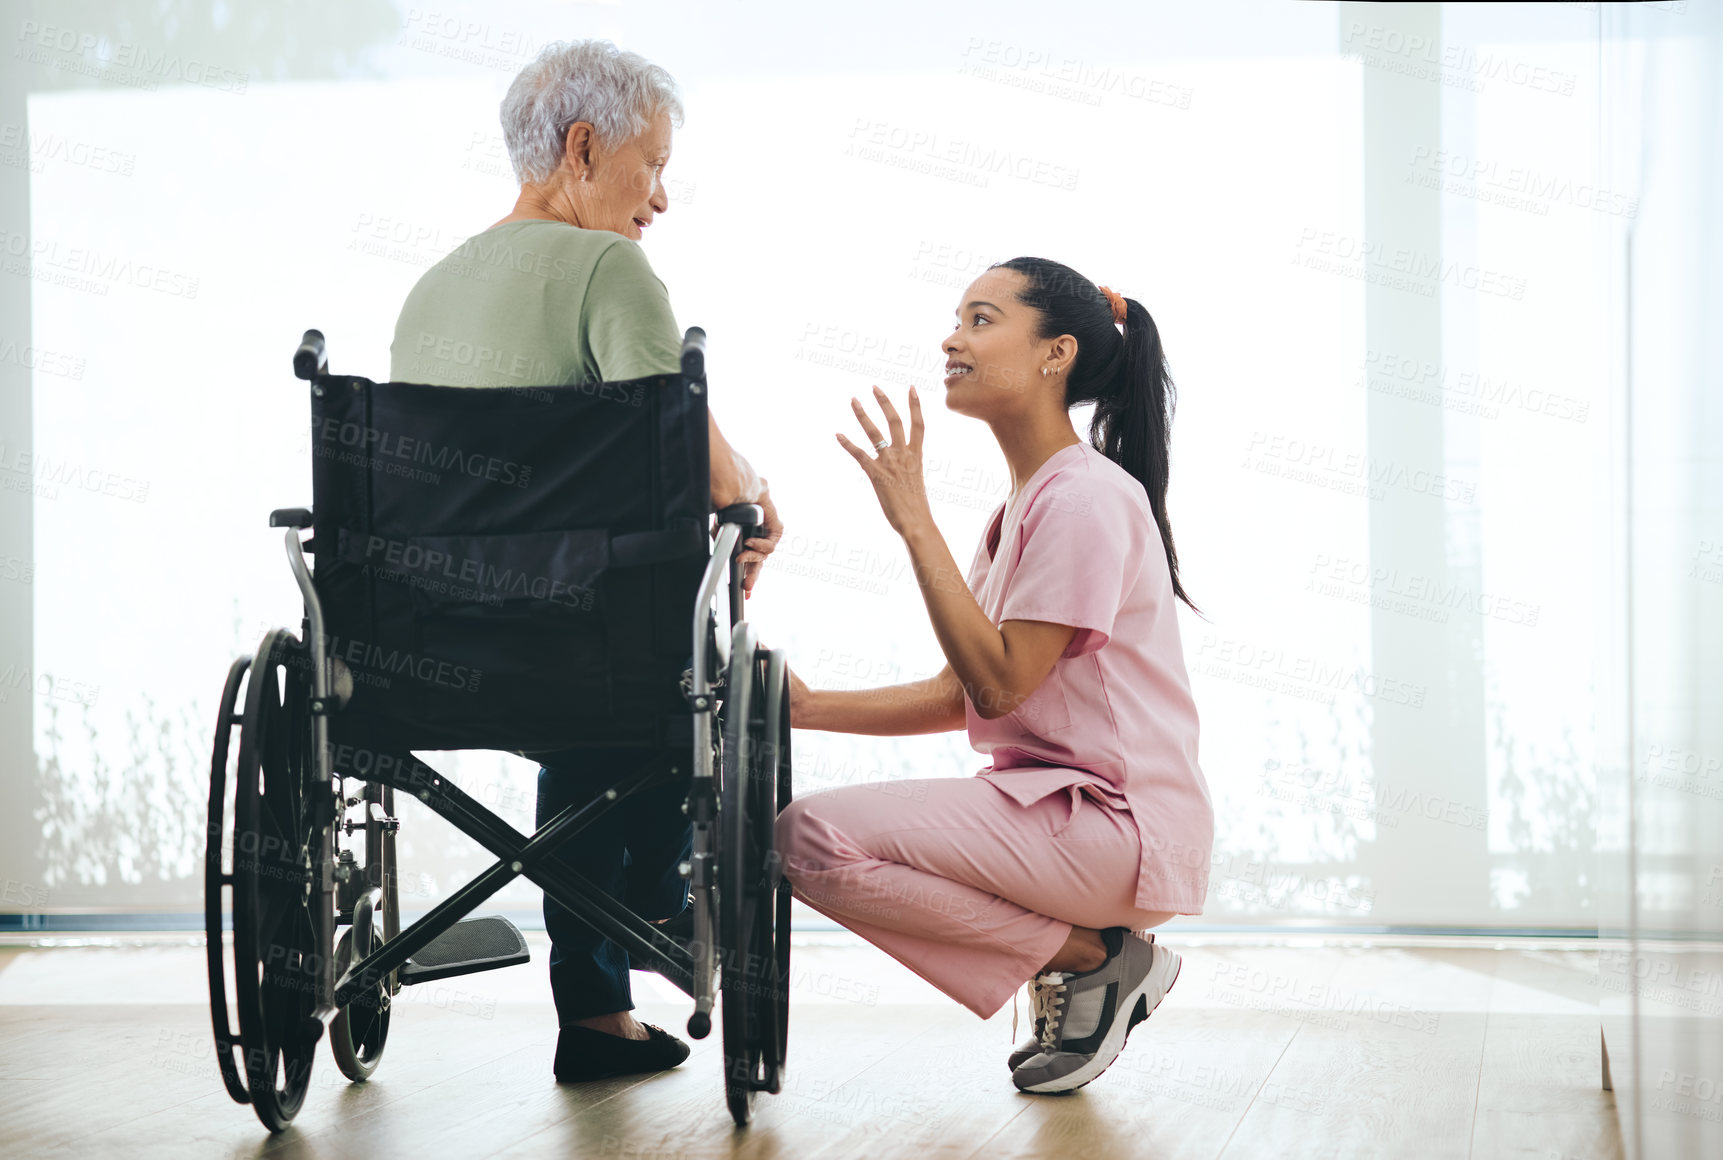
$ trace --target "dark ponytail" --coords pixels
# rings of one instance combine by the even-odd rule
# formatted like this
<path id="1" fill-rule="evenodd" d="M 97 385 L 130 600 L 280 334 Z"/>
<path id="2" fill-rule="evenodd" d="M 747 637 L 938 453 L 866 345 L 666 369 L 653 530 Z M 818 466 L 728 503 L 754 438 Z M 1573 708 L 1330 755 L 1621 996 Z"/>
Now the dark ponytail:
<path id="1" fill-rule="evenodd" d="M 1089 443 L 1136 478 L 1144 488 L 1164 545 L 1173 592 L 1199 614 L 1182 585 L 1166 506 L 1169 472 L 1171 422 L 1176 400 L 1156 323 L 1140 302 L 1126 297 L 1122 337 L 1116 326 L 1110 302 L 1097 285 L 1063 264 L 1040 258 L 1019 257 L 993 265 L 1022 274 L 1026 283 L 1018 299 L 1039 313 L 1038 341 L 1070 333 L 1079 347 L 1066 379 L 1066 408 L 1093 401 Z"/>

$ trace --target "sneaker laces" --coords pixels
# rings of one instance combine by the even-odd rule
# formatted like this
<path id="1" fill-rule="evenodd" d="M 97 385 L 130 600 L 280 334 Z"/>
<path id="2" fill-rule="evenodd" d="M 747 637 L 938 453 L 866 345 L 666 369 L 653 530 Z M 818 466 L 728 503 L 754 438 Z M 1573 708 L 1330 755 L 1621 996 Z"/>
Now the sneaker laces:
<path id="1" fill-rule="evenodd" d="M 1065 981 L 1071 972 L 1046 972 L 1032 978 L 1028 984 L 1033 1012 L 1041 1027 L 1040 1034 L 1043 1047 L 1052 1051 L 1057 1033 L 1057 1022 L 1062 1013 L 1058 1010 L 1064 1002 L 1066 988 Z M 1013 996 L 1012 1042 L 1016 1042 L 1019 1022 L 1018 991 Z M 1155 941 L 1155 934 L 1151 931 L 1139 932 L 1127 931 L 1127 938 L 1134 934 L 1152 945 Z"/>
<path id="2" fill-rule="evenodd" d="M 1014 1045 L 1017 1037 L 1019 1022 L 1019 1001 L 1023 990 L 1019 987 L 1019 990 L 1013 993 L 1013 1020 L 1011 1034 L 1011 1039 Z M 1035 1001 L 1033 997 L 1038 991 L 1038 976 L 1031 978 L 1028 984 L 1032 998 L 1032 1007 Z"/>
<path id="3" fill-rule="evenodd" d="M 1011 1040 L 1014 1045 L 1017 1039 L 1019 1020 L 1019 1001 L 1023 990 L 1019 987 L 1019 990 L 1013 993 L 1013 1020 L 1011 1032 Z M 1028 982 L 1032 997 L 1037 987 L 1037 980 L 1033 978 Z"/>
<path id="4" fill-rule="evenodd" d="M 1045 973 L 1032 979 L 1029 986 L 1032 1012 L 1040 1027 L 1040 1040 L 1042 1048 L 1047 1051 L 1053 1051 L 1056 1045 L 1063 1006 L 1066 1000 L 1066 973 L 1054 971 Z M 1014 1019 L 1013 1038 L 1016 1032 Z"/>

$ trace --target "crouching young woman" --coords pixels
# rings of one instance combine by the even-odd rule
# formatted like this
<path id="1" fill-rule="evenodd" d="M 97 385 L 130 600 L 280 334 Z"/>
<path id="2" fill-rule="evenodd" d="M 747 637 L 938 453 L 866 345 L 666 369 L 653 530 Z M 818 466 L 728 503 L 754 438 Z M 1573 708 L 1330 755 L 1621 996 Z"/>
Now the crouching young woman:
<path id="1" fill-rule="evenodd" d="M 1182 651 L 1174 601 L 1185 600 L 1166 511 L 1172 397 L 1157 327 L 1145 308 L 1053 261 L 1020 257 L 988 269 L 963 294 L 955 328 L 946 340 L 945 406 L 989 425 L 1009 466 L 1013 491 L 994 513 L 964 580 L 932 517 L 923 480 L 921 403 L 911 388 L 908 432 L 891 401 L 875 387 L 887 434 L 852 400 L 871 450 L 836 437 L 871 480 L 886 518 L 906 544 L 946 666 L 927 681 L 870 690 L 813 690 L 791 674 L 792 718 L 798 728 L 876 735 L 903 735 L 967 729 L 970 743 L 992 763 L 972 777 L 948 777 L 826 790 L 795 799 L 777 819 L 776 837 L 795 896 L 867 939 L 984 1019 L 1029 982 L 1036 1033 L 1009 1055 L 1013 1083 L 1024 1092 L 1061 1092 L 1085 1085 L 1107 1068 L 1175 982 L 1181 959 L 1146 932 L 1176 915 L 1202 912 L 1213 836 L 1212 804 L 1198 762 L 1198 722 Z M 1095 404 L 1088 440 L 1078 436 L 1068 411 L 1083 402 Z"/>

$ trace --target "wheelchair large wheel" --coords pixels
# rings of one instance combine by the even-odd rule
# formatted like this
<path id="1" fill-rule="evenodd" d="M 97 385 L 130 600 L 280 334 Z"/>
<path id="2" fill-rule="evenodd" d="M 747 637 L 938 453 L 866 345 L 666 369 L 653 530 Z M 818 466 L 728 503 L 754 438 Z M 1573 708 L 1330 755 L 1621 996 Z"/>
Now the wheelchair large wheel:
<path id="1" fill-rule="evenodd" d="M 205 885 L 212 1018 L 224 1082 L 235 1100 L 251 1103 L 261 1122 L 272 1131 L 283 1131 L 302 1105 L 322 1024 L 314 1016 L 327 954 L 328 902 L 318 885 L 328 836 L 314 794 L 309 680 L 303 646 L 283 629 L 266 635 L 254 661 L 236 661 L 224 689 L 212 761 Z M 222 915 L 229 897 L 232 917 L 231 977 L 238 1032 L 234 1034 L 227 1014 L 228 972 L 223 952 Z M 238 752 L 229 778 L 230 732 L 240 729 Z M 245 684 L 242 711 L 236 713 L 241 679 Z"/>
<path id="2" fill-rule="evenodd" d="M 207 961 L 215 1045 L 223 1080 L 231 1097 L 242 1104 L 251 1100 L 233 1051 L 238 1045 L 229 1020 L 224 949 L 224 914 L 232 909 L 225 892 L 231 885 L 232 832 L 229 823 L 232 811 L 227 791 L 229 780 L 227 773 L 230 732 L 243 718 L 235 712 L 242 683 L 251 663 L 251 657 L 241 657 L 232 664 L 221 696 L 212 758 L 205 865 L 205 908 Z"/>
<path id="3" fill-rule="evenodd" d="M 782 871 L 782 860 L 773 841 L 766 858 L 766 884 L 773 898 L 773 936 L 777 984 L 768 1013 L 771 1019 L 767 1039 L 768 1092 L 779 1092 L 787 1053 L 791 939 L 790 935 L 792 888 Z M 762 814 L 770 819 L 766 826 L 768 837 L 775 836 L 775 820 L 792 798 L 791 727 L 787 657 L 781 649 L 771 652 L 766 679 L 768 694 L 764 736 L 775 744 L 774 776 L 775 795 L 763 795 Z M 769 693 L 774 687 L 780 691 L 775 697 Z"/>
<path id="4" fill-rule="evenodd" d="M 735 1122 L 742 1126 L 750 1121 L 755 1093 L 779 1091 L 787 1034 L 788 964 L 788 906 L 772 838 L 779 803 L 779 767 L 788 765 L 787 681 L 781 652 L 756 652 L 748 664 L 735 663 L 749 654 L 739 648 L 733 652 L 720 797 L 719 937 L 726 1099 Z"/>

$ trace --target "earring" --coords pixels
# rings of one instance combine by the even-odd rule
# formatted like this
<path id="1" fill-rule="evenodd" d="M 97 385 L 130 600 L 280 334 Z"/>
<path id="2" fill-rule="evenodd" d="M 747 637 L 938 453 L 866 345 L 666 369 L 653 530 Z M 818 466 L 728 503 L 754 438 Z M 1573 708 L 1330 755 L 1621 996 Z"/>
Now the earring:
<path id="1" fill-rule="evenodd" d="M 1049 368 L 1043 367 L 1040 372 L 1045 378 L 1050 372 Z"/>

